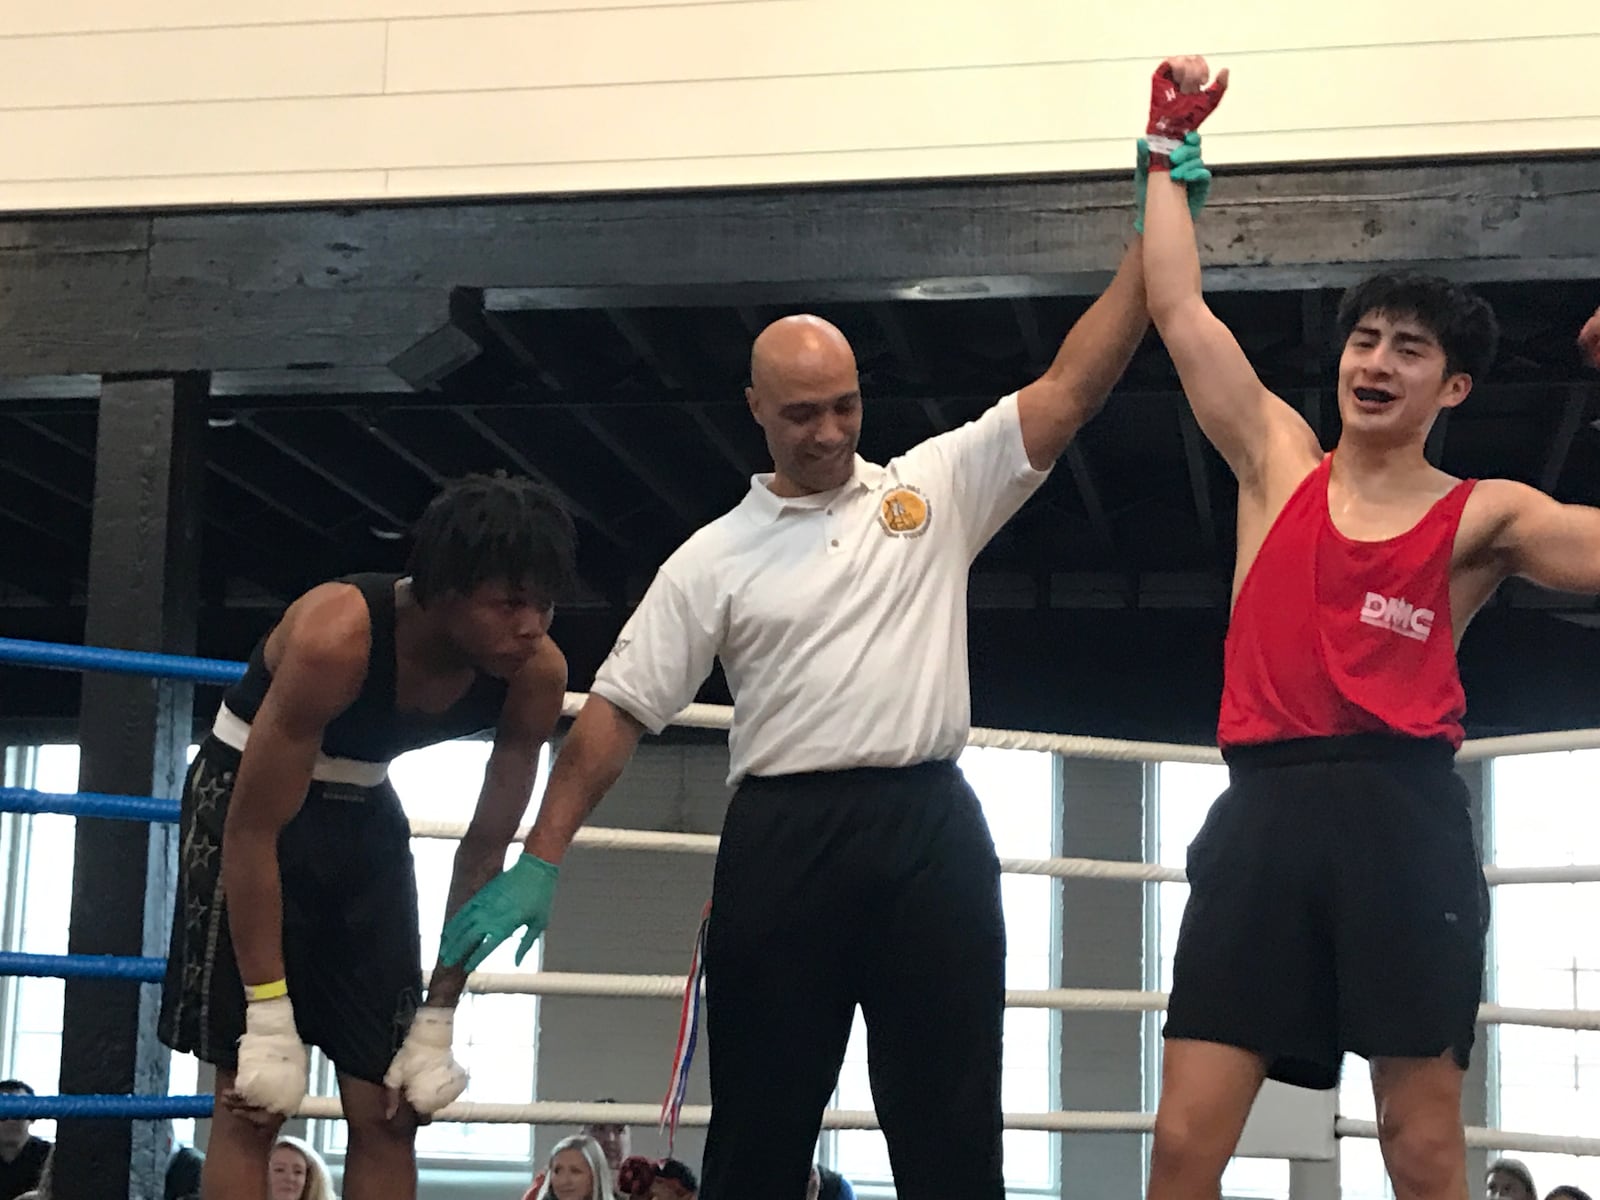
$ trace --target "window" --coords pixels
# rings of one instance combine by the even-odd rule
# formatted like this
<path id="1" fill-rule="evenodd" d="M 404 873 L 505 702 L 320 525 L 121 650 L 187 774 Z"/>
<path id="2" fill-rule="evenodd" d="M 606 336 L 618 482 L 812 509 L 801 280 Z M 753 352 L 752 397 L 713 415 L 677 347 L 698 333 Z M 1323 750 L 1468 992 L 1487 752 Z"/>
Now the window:
<path id="1" fill-rule="evenodd" d="M 1494 889 L 1491 994 L 1497 1003 L 1518 1007 L 1600 1009 L 1600 948 L 1585 932 L 1600 925 L 1600 884 L 1519 884 Z M 1600 769 L 1600 750 L 1507 757 L 1493 761 L 1490 772 L 1493 859 L 1501 867 L 1600 863 L 1600 810 L 1593 801 L 1593 786 Z M 1600 1124 L 1600 1033 L 1509 1025 L 1496 1027 L 1488 1043 L 1499 1086 L 1491 1101 L 1491 1126 L 1522 1132 L 1590 1136 Z M 1531 1169 L 1541 1193 L 1565 1182 L 1600 1193 L 1600 1162 L 1592 1158 L 1516 1153 Z"/>
<path id="2" fill-rule="evenodd" d="M 1046 753 L 972 747 L 963 752 L 959 763 L 980 800 L 1000 857 L 1044 858 L 1056 854 L 1058 807 L 1054 757 Z M 1006 980 L 1007 988 L 1044 989 L 1056 986 L 1060 942 L 1058 915 L 1059 884 L 1048 877 L 1004 875 L 1001 885 L 1008 946 Z M 1007 1009 L 1005 1021 L 1005 1054 L 1002 1069 L 1003 1107 L 1008 1111 L 1046 1111 L 1058 1106 L 1058 1020 L 1050 1009 Z M 1004 1135 L 1005 1177 L 1010 1194 L 1056 1193 L 1059 1185 L 1059 1134 L 1009 1130 Z M 880 1131 L 825 1132 L 823 1157 L 861 1190 L 889 1184 L 891 1176 L 886 1144 Z M 873 1106 L 867 1072 L 865 1028 L 858 1010 L 834 1102 L 835 1107 L 870 1110 Z"/>

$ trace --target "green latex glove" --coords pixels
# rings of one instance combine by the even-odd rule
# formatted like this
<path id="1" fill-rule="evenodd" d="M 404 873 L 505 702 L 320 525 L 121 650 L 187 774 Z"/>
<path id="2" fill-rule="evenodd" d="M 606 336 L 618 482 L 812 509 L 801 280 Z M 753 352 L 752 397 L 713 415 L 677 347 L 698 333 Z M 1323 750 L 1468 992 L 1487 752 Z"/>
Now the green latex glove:
<path id="1" fill-rule="evenodd" d="M 548 925 L 559 868 L 526 851 L 511 867 L 483 886 L 445 925 L 441 937 L 440 960 L 448 965 L 462 964 L 469 973 L 521 927 L 527 927 L 514 961 L 519 964 Z"/>
<path id="2" fill-rule="evenodd" d="M 1210 190 L 1212 174 L 1202 160 L 1199 133 L 1191 132 L 1185 136 L 1184 142 L 1175 148 L 1169 156 L 1171 164 L 1171 175 L 1173 179 L 1185 183 L 1188 202 L 1192 218 L 1197 219 L 1202 211 Z"/>
<path id="3" fill-rule="evenodd" d="M 1191 131 L 1170 156 L 1172 179 L 1186 184 L 1186 195 L 1192 218 L 1197 220 L 1205 204 L 1210 189 L 1211 173 L 1201 158 L 1200 135 Z M 1147 139 L 1139 138 L 1137 144 L 1135 179 L 1135 211 L 1134 228 L 1137 233 L 1143 234 L 1150 157 Z"/>

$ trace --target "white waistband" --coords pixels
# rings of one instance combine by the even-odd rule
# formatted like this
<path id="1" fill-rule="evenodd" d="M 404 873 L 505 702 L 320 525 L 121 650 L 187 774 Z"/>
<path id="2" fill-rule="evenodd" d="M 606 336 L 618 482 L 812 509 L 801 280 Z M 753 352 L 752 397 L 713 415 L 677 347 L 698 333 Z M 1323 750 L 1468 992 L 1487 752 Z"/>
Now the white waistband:
<path id="1" fill-rule="evenodd" d="M 371 788 L 381 785 L 387 777 L 388 764 L 332 757 L 319 753 L 313 766 L 312 777 L 314 781 Z M 224 704 L 220 707 L 211 732 L 221 742 L 242 753 L 248 742 L 252 727 Z"/>

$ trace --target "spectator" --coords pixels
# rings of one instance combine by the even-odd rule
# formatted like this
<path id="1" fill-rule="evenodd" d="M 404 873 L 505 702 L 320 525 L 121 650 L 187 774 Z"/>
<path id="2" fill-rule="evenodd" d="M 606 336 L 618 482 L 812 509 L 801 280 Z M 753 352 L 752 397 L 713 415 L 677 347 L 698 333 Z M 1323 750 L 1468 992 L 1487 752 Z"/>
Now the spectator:
<path id="1" fill-rule="evenodd" d="M 1486 1200 L 1539 1200 L 1529 1168 L 1519 1160 L 1508 1158 L 1501 1158 L 1492 1163 L 1488 1169 L 1486 1181 Z"/>
<path id="2" fill-rule="evenodd" d="M 1590 1200 L 1589 1195 L 1578 1187 L 1570 1185 L 1559 1185 L 1546 1195 L 1545 1200 Z"/>
<path id="3" fill-rule="evenodd" d="M 670 1158 L 651 1160 L 641 1156 L 629 1156 L 619 1169 L 618 1200 L 696 1200 L 698 1193 L 698 1182 L 695 1173 L 682 1161 Z"/>
<path id="4" fill-rule="evenodd" d="M 609 1169 L 613 1188 L 617 1186 L 619 1170 L 622 1162 L 631 1155 L 631 1137 L 630 1128 L 624 1124 L 597 1123 L 584 1126 L 580 1132 L 597 1142 L 600 1146 Z M 604 1098 L 595 1103 L 609 1104 L 616 1103 L 614 1099 Z"/>
<path id="5" fill-rule="evenodd" d="M 850 1182 L 831 1169 L 815 1164 L 812 1169 L 806 1200 L 856 1200 L 856 1195 Z"/>
<path id="6" fill-rule="evenodd" d="M 685 1163 L 672 1158 L 665 1158 L 657 1165 L 654 1179 L 647 1194 L 648 1200 L 697 1200 L 698 1182 L 695 1174 Z"/>
<path id="7" fill-rule="evenodd" d="M 328 1168 L 318 1153 L 305 1142 L 295 1137 L 279 1135 L 268 1159 L 269 1200 L 336 1200 Z"/>
<path id="8" fill-rule="evenodd" d="M 0 1200 L 14 1200 L 26 1193 L 40 1188 L 52 1146 L 49 1141 L 31 1135 L 31 1118 L 0 1120 Z M 24 1082 L 15 1079 L 0 1081 L 0 1095 L 35 1095 L 33 1088 Z"/>
<path id="9" fill-rule="evenodd" d="M 168 1156 L 164 1182 L 164 1200 L 198 1200 L 200 1192 L 203 1157 L 194 1147 L 177 1144 L 171 1122 L 167 1120 L 164 1124 L 165 1140 Z"/>
<path id="10" fill-rule="evenodd" d="M 585 1133 L 561 1139 L 552 1150 L 544 1168 L 522 1200 L 616 1200 L 610 1170 L 599 1142 Z"/>

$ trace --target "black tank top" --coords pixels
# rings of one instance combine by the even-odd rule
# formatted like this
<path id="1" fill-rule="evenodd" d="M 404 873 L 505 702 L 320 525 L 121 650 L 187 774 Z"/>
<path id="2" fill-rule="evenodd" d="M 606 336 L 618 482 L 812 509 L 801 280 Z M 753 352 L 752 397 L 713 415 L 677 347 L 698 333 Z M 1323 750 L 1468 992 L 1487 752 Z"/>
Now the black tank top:
<path id="1" fill-rule="evenodd" d="M 396 619 L 395 586 L 401 575 L 365 572 L 336 580 L 357 587 L 368 606 L 371 624 L 371 645 L 367 673 L 358 697 L 325 728 L 321 749 L 326 756 L 385 764 L 403 752 L 483 731 L 497 724 L 508 688 L 505 682 L 480 673 L 460 700 L 440 714 L 396 711 Z M 223 702 L 234 715 L 247 722 L 253 722 L 272 678 L 264 660 L 268 632 L 252 650 L 245 675 L 224 692 Z"/>

